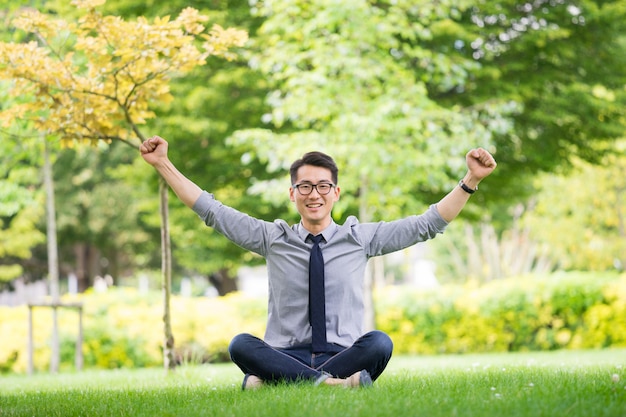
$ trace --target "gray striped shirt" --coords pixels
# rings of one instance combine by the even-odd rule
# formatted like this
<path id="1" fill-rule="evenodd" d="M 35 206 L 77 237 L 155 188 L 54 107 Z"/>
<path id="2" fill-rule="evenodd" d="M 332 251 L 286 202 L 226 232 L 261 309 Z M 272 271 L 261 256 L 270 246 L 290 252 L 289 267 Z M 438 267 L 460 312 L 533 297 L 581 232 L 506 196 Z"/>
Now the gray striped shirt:
<path id="1" fill-rule="evenodd" d="M 312 243 L 305 241 L 309 233 L 300 223 L 290 226 L 283 220 L 268 222 L 254 218 L 221 203 L 208 193 L 204 191 L 192 208 L 205 223 L 239 246 L 262 256 L 266 259 L 269 290 L 267 327 L 264 339 L 271 346 L 282 348 L 311 343 L 311 329 L 308 318 L 308 272 L 309 256 Z M 433 238 L 444 230 L 448 223 L 441 217 L 435 205 L 431 205 L 425 213 L 390 222 L 360 223 L 351 215 L 342 226 L 333 222 L 322 232 L 325 241 L 321 245 L 325 266 L 326 321 L 328 342 L 346 346 L 352 345 L 363 333 L 364 295 L 364 274 L 368 258 L 400 250 L 422 241 Z"/>

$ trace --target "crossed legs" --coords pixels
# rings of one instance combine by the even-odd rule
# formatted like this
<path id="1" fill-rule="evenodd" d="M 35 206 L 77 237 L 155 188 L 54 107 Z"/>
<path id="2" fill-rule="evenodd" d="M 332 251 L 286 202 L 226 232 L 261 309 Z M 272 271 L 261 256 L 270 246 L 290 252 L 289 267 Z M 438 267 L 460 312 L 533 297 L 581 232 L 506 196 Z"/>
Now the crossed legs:
<path id="1" fill-rule="evenodd" d="M 385 333 L 378 331 L 373 331 L 361 336 L 351 347 L 331 346 L 327 352 L 320 354 L 311 354 L 310 345 L 284 349 L 273 348 L 260 339 L 249 334 L 241 334 L 234 337 L 229 346 L 229 351 L 232 361 L 246 374 L 253 375 L 266 382 L 273 383 L 283 381 L 292 382 L 305 380 L 320 381 L 327 377 L 342 379 L 348 378 L 363 370 L 367 370 L 373 382 L 381 375 L 392 355 L 393 344 L 390 338 Z"/>

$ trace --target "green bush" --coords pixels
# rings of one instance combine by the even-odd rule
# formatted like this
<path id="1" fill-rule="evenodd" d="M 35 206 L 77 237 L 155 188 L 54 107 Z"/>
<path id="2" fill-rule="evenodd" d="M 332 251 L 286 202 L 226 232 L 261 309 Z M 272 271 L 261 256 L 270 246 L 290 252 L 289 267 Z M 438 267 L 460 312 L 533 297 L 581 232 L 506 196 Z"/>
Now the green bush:
<path id="1" fill-rule="evenodd" d="M 391 335 L 397 353 L 452 353 L 598 348 L 614 346 L 626 346 L 626 275 L 582 273 L 544 275 L 495 281 L 477 288 L 457 286 L 423 292 L 408 288 L 391 288 L 380 292 L 377 297 L 378 310 L 377 327 Z"/>
<path id="2" fill-rule="evenodd" d="M 146 340 L 140 337 L 131 337 L 122 330 L 110 327 L 104 320 L 99 323 L 95 323 L 84 329 L 84 341 L 82 346 L 83 358 L 83 363 L 86 368 L 114 369 L 119 368 L 133 368 L 155 366 L 162 362 L 159 358 L 153 357 L 146 348 Z M 74 363 L 76 348 L 76 336 L 66 336 L 61 339 L 61 364 L 70 364 Z"/>

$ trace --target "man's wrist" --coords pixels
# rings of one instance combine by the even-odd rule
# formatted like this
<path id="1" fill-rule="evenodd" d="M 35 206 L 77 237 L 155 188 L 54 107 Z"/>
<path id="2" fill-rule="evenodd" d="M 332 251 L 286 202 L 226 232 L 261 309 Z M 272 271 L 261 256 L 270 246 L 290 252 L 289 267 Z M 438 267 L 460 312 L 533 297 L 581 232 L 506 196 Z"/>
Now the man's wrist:
<path id="1" fill-rule="evenodd" d="M 471 172 L 467 172 L 461 181 L 459 181 L 459 187 L 464 191 L 469 194 L 474 194 L 478 189 L 478 184 L 480 180 L 472 175 Z"/>
<path id="2" fill-rule="evenodd" d="M 477 190 L 478 186 L 481 181 L 482 180 L 474 176 L 471 172 L 472 171 L 469 171 L 462 177 L 461 182 L 471 189 L 473 190 Z"/>
<path id="3" fill-rule="evenodd" d="M 476 184 L 474 187 L 470 187 L 469 185 L 465 183 L 463 179 L 462 178 L 459 182 L 459 187 L 469 194 L 473 194 L 474 192 L 478 190 L 478 186 Z"/>

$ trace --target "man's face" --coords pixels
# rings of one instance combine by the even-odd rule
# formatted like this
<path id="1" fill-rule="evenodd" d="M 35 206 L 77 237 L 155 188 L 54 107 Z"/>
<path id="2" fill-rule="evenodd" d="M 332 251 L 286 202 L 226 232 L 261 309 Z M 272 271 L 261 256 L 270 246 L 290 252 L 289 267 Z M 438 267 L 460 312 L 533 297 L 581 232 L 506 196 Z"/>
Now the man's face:
<path id="1" fill-rule="evenodd" d="M 311 231 L 321 231 L 330 224 L 332 207 L 339 198 L 340 190 L 332 181 L 331 171 L 325 168 L 309 165 L 304 165 L 298 169 L 295 185 L 302 184 L 310 184 L 314 185 L 323 184 L 329 184 L 333 185 L 329 193 L 325 195 L 319 193 L 315 187 L 309 195 L 302 195 L 293 185 L 290 189 L 290 197 L 291 201 L 295 202 L 297 210 L 301 216 L 304 227 Z"/>

